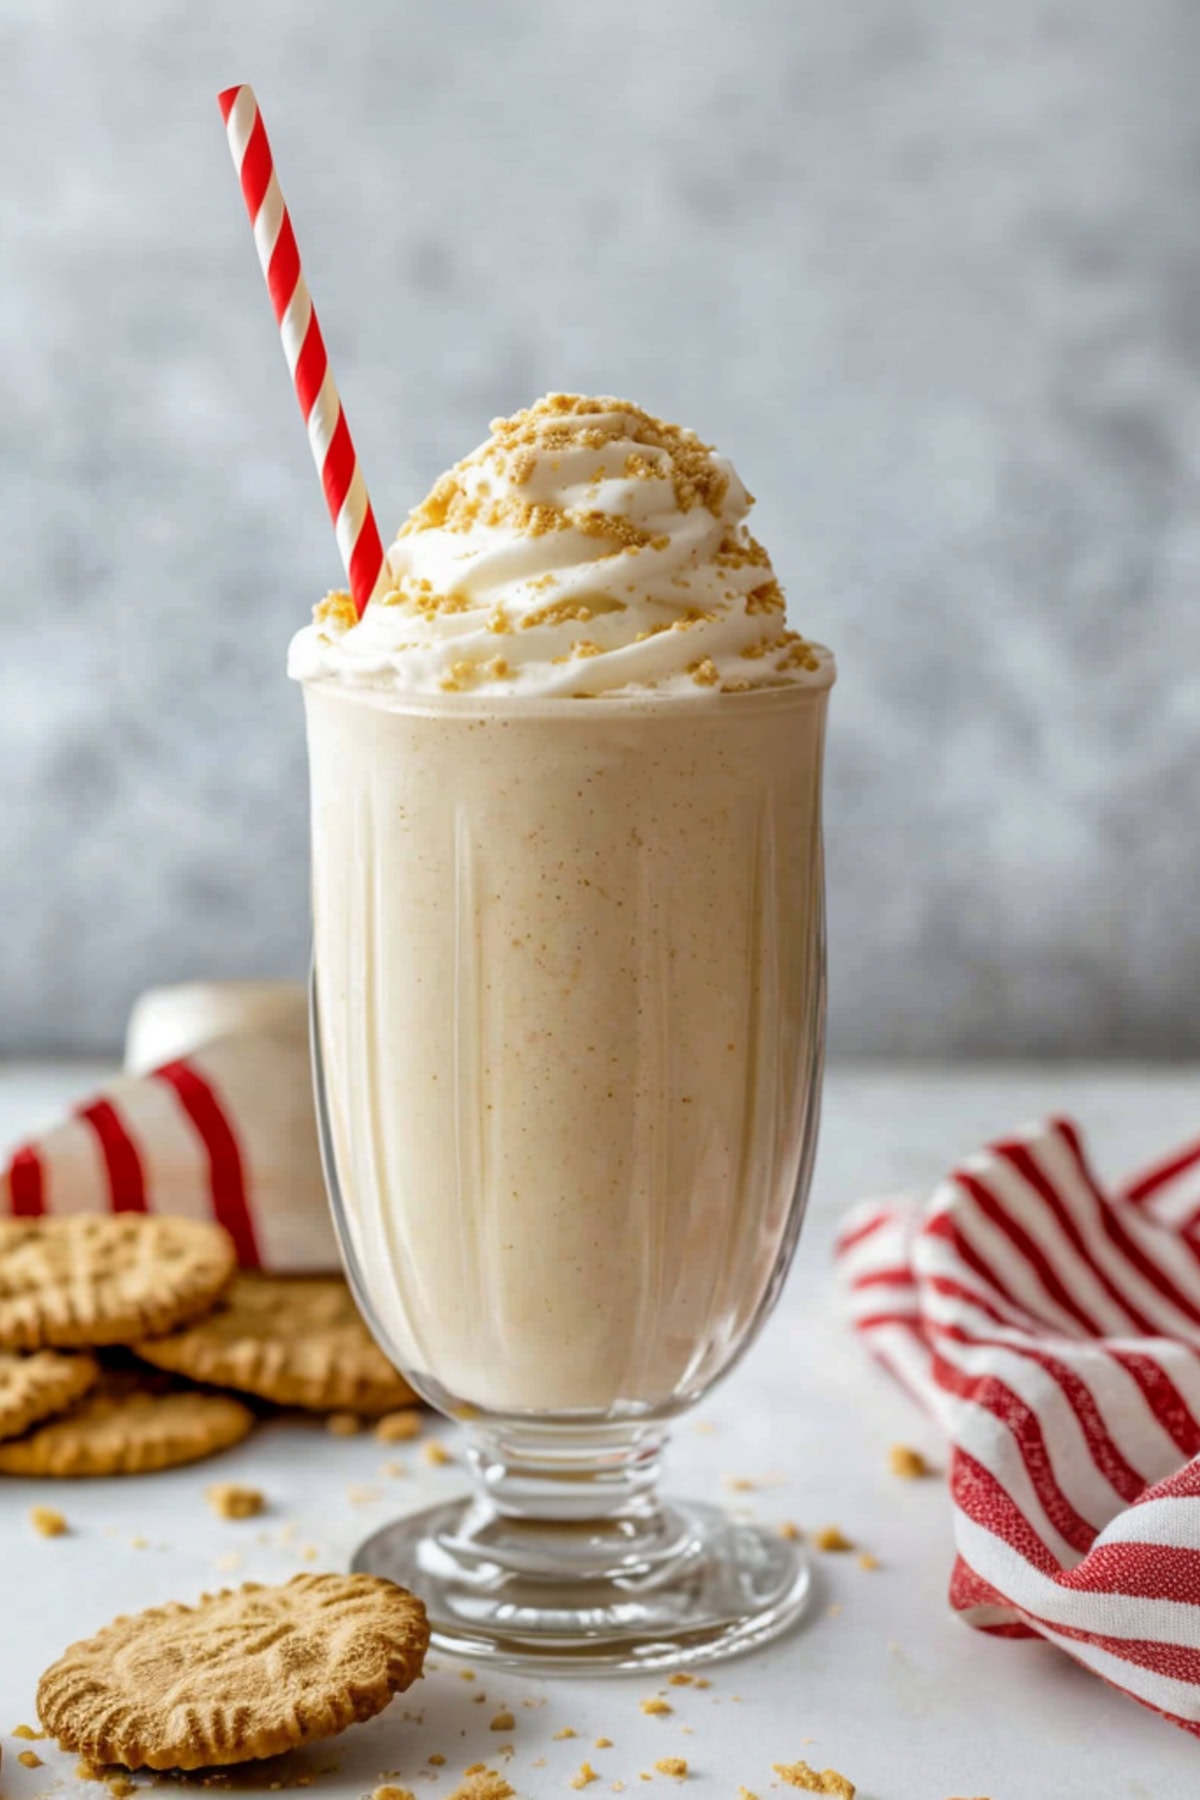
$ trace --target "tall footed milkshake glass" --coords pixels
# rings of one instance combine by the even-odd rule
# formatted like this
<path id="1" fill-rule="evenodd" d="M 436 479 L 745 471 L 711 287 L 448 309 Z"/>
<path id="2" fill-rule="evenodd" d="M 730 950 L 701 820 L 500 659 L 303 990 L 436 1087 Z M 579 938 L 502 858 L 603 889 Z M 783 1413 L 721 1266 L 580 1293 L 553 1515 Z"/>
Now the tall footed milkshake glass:
<path id="1" fill-rule="evenodd" d="M 779 1293 L 800 1231 L 816 1140 L 825 1016 L 820 772 L 832 655 L 790 628 L 768 554 L 745 525 L 752 502 L 731 464 L 693 434 L 622 400 L 554 393 L 507 420 L 441 479 L 400 530 L 370 597 L 330 594 L 292 643 L 288 671 L 304 685 L 312 782 L 314 1068 L 327 1181 L 350 1281 L 381 1346 L 429 1402 L 463 1423 L 474 1494 L 390 1524 L 359 1549 L 355 1567 L 392 1576 L 422 1595 L 440 1648 L 542 1671 L 673 1667 L 770 1638 L 800 1612 L 809 1582 L 802 1548 L 704 1505 L 659 1498 L 658 1469 L 671 1421 L 697 1401 L 752 1342 Z"/>
<path id="2" fill-rule="evenodd" d="M 420 699 L 315 680 L 305 686 L 312 787 L 315 1065 L 326 1177 L 351 1284 L 379 1343 L 427 1401 L 463 1422 L 474 1495 L 387 1525 L 359 1549 L 354 1567 L 401 1580 L 425 1598 L 439 1647 L 540 1671 L 680 1667 L 767 1639 L 799 1614 L 809 1582 L 803 1547 L 702 1505 L 659 1497 L 659 1462 L 672 1420 L 695 1403 L 750 1345 L 779 1294 L 800 1230 L 817 1135 L 825 1008 L 820 768 L 830 669 L 809 685 L 678 697 L 482 701 L 466 694 Z"/>

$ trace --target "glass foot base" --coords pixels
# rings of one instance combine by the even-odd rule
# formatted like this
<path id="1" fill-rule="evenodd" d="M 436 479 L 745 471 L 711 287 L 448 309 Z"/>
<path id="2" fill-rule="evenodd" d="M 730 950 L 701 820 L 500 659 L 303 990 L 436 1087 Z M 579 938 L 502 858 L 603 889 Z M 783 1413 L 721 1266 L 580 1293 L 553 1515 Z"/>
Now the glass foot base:
<path id="1" fill-rule="evenodd" d="M 428 1608 L 435 1649 L 523 1672 L 562 1675 L 679 1668 L 735 1654 L 777 1636 L 799 1617 L 809 1596 L 811 1576 L 804 1548 L 760 1527 L 735 1522 L 710 1506 L 671 1503 L 638 1520 L 528 1520 L 503 1516 L 481 1502 L 459 1500 L 395 1521 L 364 1541 L 353 1558 L 353 1570 L 387 1577 L 419 1594 Z"/>

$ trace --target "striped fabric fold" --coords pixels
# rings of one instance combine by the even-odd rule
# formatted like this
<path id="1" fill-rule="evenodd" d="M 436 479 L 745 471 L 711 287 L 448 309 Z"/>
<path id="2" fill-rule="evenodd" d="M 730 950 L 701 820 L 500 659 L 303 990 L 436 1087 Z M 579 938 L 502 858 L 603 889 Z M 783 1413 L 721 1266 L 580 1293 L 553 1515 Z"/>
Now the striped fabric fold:
<path id="1" fill-rule="evenodd" d="M 121 1076 L 103 1092 L 15 1151 L 0 1175 L 0 1214 L 26 1218 L 94 1211 L 140 1211 L 215 1219 L 232 1234 L 241 1266 L 291 1272 L 337 1268 L 338 1256 L 320 1167 L 308 1050 L 303 1038 L 249 1031 L 211 1041 L 140 1076 Z"/>
<path id="2" fill-rule="evenodd" d="M 849 1216 L 835 1251 L 845 1311 L 870 1352 L 940 1424 L 947 1434 L 956 1555 L 950 1580 L 949 1602 L 966 1623 L 995 1636 L 1044 1638 L 1113 1685 L 1183 1729 L 1200 1735 L 1200 1142 L 1189 1145 L 1110 1192 L 1098 1183 L 1075 1124 L 1058 1118 L 992 1145 L 965 1160 L 926 1202 L 904 1199 L 865 1203 Z"/>

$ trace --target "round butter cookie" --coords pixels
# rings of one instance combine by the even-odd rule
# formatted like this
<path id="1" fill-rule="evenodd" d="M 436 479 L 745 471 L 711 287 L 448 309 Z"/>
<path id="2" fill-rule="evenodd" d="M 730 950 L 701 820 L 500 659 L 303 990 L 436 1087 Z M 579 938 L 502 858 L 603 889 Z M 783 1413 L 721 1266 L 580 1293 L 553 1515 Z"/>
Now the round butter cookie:
<path id="1" fill-rule="evenodd" d="M 210 1385 L 231 1388 L 278 1404 L 320 1411 L 345 1411 L 375 1417 L 412 1403 L 415 1394 L 375 1344 L 342 1277 L 279 1276 L 240 1272 L 212 1311 L 197 1323 L 161 1337 L 139 1341 L 133 1347 L 138 1356 L 158 1367 Z"/>
<path id="2" fill-rule="evenodd" d="M 98 1764 L 116 1763 L 131 1769 L 198 1769 L 272 1756 L 327 1737 L 380 1712 L 421 1673 L 430 1633 L 422 1603 L 403 1589 L 378 1576 L 304 1573 L 277 1587 L 252 1583 L 203 1598 L 194 1606 L 174 1603 L 116 1619 L 92 1638 L 74 1644 L 41 1676 L 36 1699 L 42 1725 L 61 1747 Z"/>
<path id="3" fill-rule="evenodd" d="M 0 1220 L 0 1348 L 20 1350 L 106 1346 L 164 1332 L 207 1311 L 232 1277 L 236 1264 L 233 1241 L 223 1228 L 211 1222 L 126 1213 Z"/>

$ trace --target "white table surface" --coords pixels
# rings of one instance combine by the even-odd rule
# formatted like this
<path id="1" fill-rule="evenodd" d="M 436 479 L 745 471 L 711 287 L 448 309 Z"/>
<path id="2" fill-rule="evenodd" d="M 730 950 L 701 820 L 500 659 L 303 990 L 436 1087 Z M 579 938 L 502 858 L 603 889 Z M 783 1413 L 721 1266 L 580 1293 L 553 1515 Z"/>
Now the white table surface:
<path id="1" fill-rule="evenodd" d="M 522 1798 L 563 1793 L 586 1756 L 603 1778 L 587 1791 L 600 1796 L 671 1754 L 688 1758 L 692 1791 L 733 1800 L 740 1784 L 765 1797 L 780 1789 L 771 1764 L 799 1759 L 840 1769 L 858 1784 L 860 1800 L 1195 1800 L 1200 1793 L 1200 1744 L 1119 1696 L 1046 1645 L 988 1640 L 954 1621 L 944 1599 L 951 1558 L 947 1500 L 938 1482 L 899 1482 L 886 1471 L 888 1445 L 904 1440 L 937 1454 L 937 1437 L 849 1339 L 830 1306 L 829 1247 L 840 1213 L 862 1195 L 932 1183 L 952 1159 L 987 1137 L 1048 1110 L 1070 1111 L 1085 1125 L 1102 1170 L 1118 1174 L 1200 1127 L 1200 1070 L 1054 1067 L 947 1071 L 841 1067 L 830 1075 L 817 1176 L 801 1253 L 778 1312 L 737 1374 L 677 1429 L 669 1476 L 680 1492 L 719 1497 L 765 1521 L 839 1526 L 883 1565 L 868 1573 L 851 1557 L 818 1557 L 818 1596 L 804 1627 L 763 1651 L 707 1670 L 710 1689 L 668 1689 L 673 1714 L 652 1719 L 638 1709 L 654 1680 L 528 1681 L 481 1672 L 469 1683 L 448 1658 L 377 1720 L 260 1773 L 233 1777 L 240 1790 L 305 1776 L 330 1800 L 366 1794 L 388 1773 L 422 1799 L 448 1793 L 465 1766 L 480 1759 L 502 1769 Z M 384 1519 L 455 1491 L 462 1468 L 428 1468 L 413 1448 L 383 1449 L 368 1436 L 335 1441 L 318 1426 L 274 1424 L 220 1459 L 151 1477 L 87 1482 L 5 1481 L 0 1491 L 0 1732 L 6 1800 L 97 1794 L 74 1777 L 74 1758 L 38 1743 L 44 1767 L 20 1768 L 11 1727 L 33 1719 L 37 1674 L 69 1642 L 123 1613 L 246 1578 L 280 1580 L 301 1568 L 344 1568 L 356 1542 Z M 94 1082 L 100 1070 L 77 1066 L 0 1068 L 0 1142 L 11 1142 Z M 214 1479 L 250 1482 L 269 1496 L 270 1512 L 247 1523 L 216 1520 L 203 1498 Z M 26 1519 L 33 1503 L 55 1504 L 70 1518 L 70 1536 L 42 1540 Z M 511 1709 L 515 1729 L 492 1733 L 491 1718 Z M 729 1477 L 755 1480 L 753 1492 L 732 1492 Z M 394 1459 L 404 1463 L 403 1478 L 380 1473 Z M 431 1751 L 447 1758 L 441 1771 L 425 1762 Z M 673 1787 L 656 1774 L 650 1792 Z"/>

